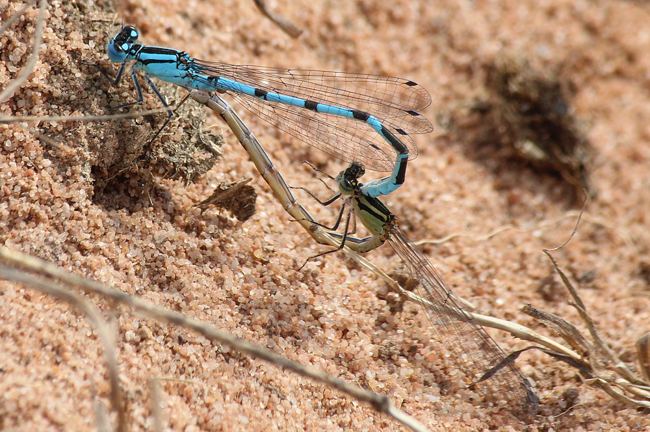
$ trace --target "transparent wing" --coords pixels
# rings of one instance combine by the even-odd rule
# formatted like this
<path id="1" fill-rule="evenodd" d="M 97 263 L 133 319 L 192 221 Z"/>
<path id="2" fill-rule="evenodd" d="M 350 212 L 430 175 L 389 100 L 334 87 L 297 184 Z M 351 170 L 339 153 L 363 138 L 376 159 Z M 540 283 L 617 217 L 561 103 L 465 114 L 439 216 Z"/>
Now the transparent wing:
<path id="1" fill-rule="evenodd" d="M 423 87 L 411 81 L 399 78 L 326 71 L 294 70 L 249 66 L 240 66 L 194 60 L 201 74 L 227 78 L 263 90 L 319 103 L 363 111 L 373 115 L 409 148 L 410 159 L 417 157 L 417 147 L 407 133 L 426 133 L 433 130 L 431 123 L 418 112 L 431 104 L 431 97 Z M 299 139 L 336 157 L 350 162 L 357 161 L 363 162 L 369 169 L 380 171 L 390 171 L 394 165 L 395 153 L 391 145 L 365 122 L 348 118 L 309 111 L 303 108 L 270 102 L 259 98 L 235 93 L 235 98 L 249 110 L 280 129 Z"/>
<path id="2" fill-rule="evenodd" d="M 234 98 L 250 111 L 279 129 L 291 135 L 336 158 L 349 162 L 357 161 L 362 163 L 369 169 L 375 171 L 391 171 L 395 163 L 395 157 L 396 153 L 392 146 L 367 123 L 339 116 L 314 112 L 306 109 L 277 103 L 267 103 L 261 99 L 233 93 Z M 417 157 L 417 148 L 409 135 L 399 135 L 391 130 L 409 149 L 409 160 Z M 390 129 L 390 125 L 384 125 Z"/>
<path id="3" fill-rule="evenodd" d="M 430 303 L 430 307 L 425 307 L 428 317 L 440 339 L 470 382 L 477 382 L 486 372 L 504 361 L 506 357 L 503 351 L 489 335 L 482 326 L 474 322 L 470 316 L 464 311 L 456 297 L 427 258 L 406 236 L 399 227 L 394 227 L 388 241 L 409 269 L 411 276 L 419 282 L 417 292 L 420 297 Z M 525 415 L 533 414 L 539 401 L 528 383 L 514 364 L 510 363 L 496 372 L 492 377 L 478 385 L 487 387 L 496 398 L 512 401 L 517 405 L 515 410 Z"/>

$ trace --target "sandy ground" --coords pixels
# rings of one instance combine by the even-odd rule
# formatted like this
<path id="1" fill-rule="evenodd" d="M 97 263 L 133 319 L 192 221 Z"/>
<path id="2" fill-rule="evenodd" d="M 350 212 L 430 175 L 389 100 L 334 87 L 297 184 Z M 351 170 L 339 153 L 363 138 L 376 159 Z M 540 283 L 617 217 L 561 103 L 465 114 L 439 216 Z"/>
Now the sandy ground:
<path id="1" fill-rule="evenodd" d="M 305 31 L 299 39 L 291 39 L 247 1 L 51 2 L 41 56 L 33 75 L 0 110 L 6 116 L 92 115 L 129 100 L 133 91 L 127 80 L 116 90 L 83 61 L 110 65 L 104 50 L 107 34 L 114 35 L 122 22 L 138 26 L 144 43 L 182 49 L 199 58 L 232 63 L 356 72 L 407 77 L 429 89 L 434 101 L 423 113 L 437 124 L 435 133 L 415 138 L 421 153 L 409 166 L 406 185 L 385 200 L 414 241 L 463 234 L 424 249 L 453 289 L 485 313 L 547 331 L 518 310 L 527 303 L 580 323 L 541 249 L 563 243 L 576 220 L 561 217 L 578 207 L 573 186 L 556 173 L 541 171 L 498 150 L 493 136 L 480 136 L 481 117 L 468 108 L 491 97 L 485 84 L 488 66 L 501 56 L 523 59 L 566 84 L 570 95 L 570 112 L 593 149 L 586 169 L 593 194 L 575 239 L 555 256 L 579 285 L 584 302 L 604 337 L 625 360 L 634 363 L 634 340 L 648 330 L 649 314 L 650 111 L 649 80 L 650 4 L 640 1 L 455 2 L 407 1 L 280 1 L 269 5 Z M 415 305 L 395 314 L 377 295 L 385 284 L 338 253 L 329 255 L 297 271 L 306 259 L 321 250 L 280 207 L 233 136 L 224 128 L 223 159 L 194 184 L 137 169 L 121 170 L 143 141 L 132 131 L 148 127 L 151 117 L 100 123 L 39 123 L 40 138 L 18 126 L 0 126 L 0 237 L 5 246 L 41 257 L 71 271 L 200 320 L 390 397 L 392 402 L 434 430 L 642 430 L 650 426 L 645 414 L 584 384 L 576 371 L 536 351 L 524 354 L 517 362 L 542 401 L 538 416 L 528 423 L 489 405 L 475 391 L 454 388 L 454 363 L 421 342 L 432 335 L 429 324 Z M 151 429 L 150 377 L 161 377 L 164 423 L 172 430 L 404 430 L 398 423 L 335 391 L 211 343 L 190 332 L 133 315 L 130 310 L 92 298 L 118 331 L 119 365 L 133 431 Z M 101 346 L 89 322 L 77 310 L 25 286 L 0 281 L 0 427 L 4 430 L 91 430 L 94 426 L 93 393 L 107 404 L 108 387 Z M 243 117 L 292 184 L 319 188 L 312 171 L 299 163 L 307 159 L 333 174 L 344 166 L 241 110 Z M 242 224 L 226 210 L 211 208 L 202 213 L 193 206 L 208 197 L 217 184 L 248 177 L 258 193 L 257 214 Z M 0 82 L 4 88 L 27 61 L 37 11 L 32 10 L 0 37 Z M 386 272 L 400 264 L 387 245 L 367 255 Z M 527 345 L 505 333 L 490 331 L 507 352 Z M 0 0 L 2 21 L 23 5 Z M 509 231 L 485 240 L 486 233 L 510 224 L 530 231 Z M 309 211 L 328 221 L 336 212 L 313 205 Z M 173 128 L 161 142 L 176 142 L 183 131 Z M 146 108 L 158 107 L 155 96 L 146 88 Z M 205 125 L 223 126 L 212 115 Z M 577 401 L 565 401 L 577 387 Z"/>

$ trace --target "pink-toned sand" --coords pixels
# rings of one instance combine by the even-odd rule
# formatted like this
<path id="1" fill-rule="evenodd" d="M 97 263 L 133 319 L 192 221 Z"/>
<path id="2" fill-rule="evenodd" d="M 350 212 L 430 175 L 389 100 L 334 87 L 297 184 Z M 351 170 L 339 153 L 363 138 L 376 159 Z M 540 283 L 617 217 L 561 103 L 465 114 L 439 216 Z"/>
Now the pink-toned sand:
<path id="1" fill-rule="evenodd" d="M 142 188 L 128 193 L 114 185 L 96 191 L 96 175 L 121 159 L 131 136 L 116 139 L 115 123 L 40 123 L 53 145 L 16 126 L 0 126 L 0 239 L 5 246 L 41 257 L 73 272 L 195 318 L 390 397 L 392 402 L 434 430 L 645 430 L 650 421 L 642 412 L 582 383 L 576 371 L 534 350 L 517 361 L 541 398 L 540 414 L 529 424 L 484 404 L 479 394 L 454 388 L 454 363 L 423 342 L 434 334 L 416 305 L 394 315 L 377 295 L 385 284 L 337 253 L 298 269 L 307 258 L 322 251 L 281 208 L 238 143 L 225 128 L 224 158 L 195 184 L 142 175 Z M 122 21 L 139 27 L 144 43 L 183 49 L 198 58 L 233 63 L 405 76 L 425 86 L 434 97 L 426 117 L 463 119 L 472 100 L 486 100 L 485 65 L 501 54 L 529 59 L 542 70 L 559 70 L 574 89 L 571 107 L 594 151 L 588 174 L 597 197 L 587 203 L 586 216 L 573 241 L 555 256 L 574 279 L 596 274 L 580 286 L 581 296 L 606 341 L 626 360 L 634 361 L 634 341 L 649 329 L 650 97 L 650 4 L 640 1 L 455 2 L 451 1 L 280 1 L 268 5 L 305 30 L 300 39 L 291 39 L 247 1 L 139 1 L 111 3 L 53 2 L 48 12 L 41 58 L 32 76 L 0 110 L 4 116 L 100 115 L 118 95 L 132 96 L 128 82 L 113 90 L 82 60 L 107 62 L 104 31 L 113 36 Z M 561 244 L 573 230 L 574 217 L 529 232 L 507 231 L 485 241 L 485 235 L 506 224 L 532 229 L 576 209 L 565 181 L 457 140 L 442 126 L 430 135 L 415 137 L 421 155 L 409 165 L 406 185 L 385 199 L 413 240 L 433 239 L 456 233 L 464 235 L 424 249 L 450 286 L 483 312 L 546 331 L 517 309 L 529 303 L 579 324 L 578 318 L 559 285 L 541 249 Z M 150 378 L 161 377 L 164 420 L 170 430 L 405 430 L 397 422 L 331 389 L 215 345 L 187 331 L 134 316 L 130 310 L 93 298 L 118 330 L 119 365 L 133 430 L 152 429 Z M 107 404 L 108 386 L 101 346 L 89 322 L 77 311 L 30 288 L 2 281 L 0 285 L 0 430 L 93 430 L 93 393 Z M 306 158 L 335 174 L 345 165 L 285 135 L 240 108 L 240 113 L 292 185 L 319 186 L 312 172 L 299 163 Z M 215 185 L 251 176 L 258 195 L 257 214 L 242 224 L 225 210 L 212 208 L 202 214 L 194 205 L 209 196 Z M 0 82 L 3 89 L 27 61 L 37 11 L 33 10 L 0 37 Z M 381 268 L 390 272 L 400 263 L 388 245 L 366 255 Z M 504 333 L 490 332 L 507 352 L 527 345 Z M 578 404 L 565 413 L 563 395 L 571 387 L 579 388 Z M 22 5 L 0 0 L 2 22 Z M 334 212 L 314 205 L 309 208 L 322 219 L 335 217 Z M 157 107 L 155 96 L 146 88 L 148 107 Z M 212 115 L 206 124 L 223 125 Z"/>

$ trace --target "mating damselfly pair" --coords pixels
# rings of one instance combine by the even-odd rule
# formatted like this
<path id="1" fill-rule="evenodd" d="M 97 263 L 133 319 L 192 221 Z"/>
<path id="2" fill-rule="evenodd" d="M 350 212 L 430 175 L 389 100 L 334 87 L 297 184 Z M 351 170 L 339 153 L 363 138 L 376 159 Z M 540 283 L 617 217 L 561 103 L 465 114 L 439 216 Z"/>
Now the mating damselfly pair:
<path id="1" fill-rule="evenodd" d="M 143 70 L 148 83 L 167 109 L 168 104 L 149 77 L 153 77 L 190 89 L 229 93 L 245 107 L 282 130 L 334 156 L 353 164 L 336 178 L 341 194 L 348 196 L 346 202 L 371 233 L 367 239 L 358 239 L 348 236 L 348 224 L 342 236 L 326 230 L 328 235 L 353 250 L 366 252 L 388 241 L 405 264 L 412 277 L 418 282 L 421 301 L 440 337 L 470 380 L 475 381 L 497 365 L 501 365 L 492 379 L 509 391 L 515 393 L 525 410 L 534 411 L 538 400 L 526 380 L 482 327 L 473 321 L 427 258 L 402 232 L 393 214 L 376 198 L 396 190 L 404 182 L 407 161 L 417 155 L 417 148 L 408 133 L 426 133 L 432 130 L 431 123 L 418 112 L 431 104 L 430 95 L 424 88 L 412 81 L 399 78 L 337 72 L 281 69 L 252 66 L 237 66 L 194 59 L 184 52 L 169 48 L 145 46 L 137 43 L 139 32 L 133 26 L 125 26 L 107 44 L 110 60 L 121 65 L 113 84 L 119 83 L 127 64 L 133 60 L 131 74 L 137 93 L 137 101 L 117 107 L 122 108 L 140 103 L 144 99 L 135 71 Z M 288 187 L 252 134 L 226 104 L 219 99 L 208 99 L 193 93 L 195 98 L 220 113 L 245 146 L 263 175 L 270 170 L 276 174 L 270 184 L 285 207 L 296 203 Z M 393 171 L 388 177 L 363 184 L 357 180 L 363 173 L 363 165 L 378 171 Z M 319 225 L 308 213 L 303 212 L 308 224 Z"/>

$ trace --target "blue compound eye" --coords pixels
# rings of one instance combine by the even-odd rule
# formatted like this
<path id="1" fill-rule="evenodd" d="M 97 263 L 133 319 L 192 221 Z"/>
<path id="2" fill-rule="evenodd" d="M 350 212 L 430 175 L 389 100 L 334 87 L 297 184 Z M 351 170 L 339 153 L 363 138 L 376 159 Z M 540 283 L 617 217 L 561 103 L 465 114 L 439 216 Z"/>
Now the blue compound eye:
<path id="1" fill-rule="evenodd" d="M 131 26 L 124 26 L 121 30 L 118 36 L 123 35 L 124 39 L 125 42 L 131 45 L 137 41 L 139 37 L 139 33 L 137 29 L 135 27 Z"/>
<path id="2" fill-rule="evenodd" d="M 124 26 L 112 40 L 115 45 L 119 46 L 122 50 L 126 51 L 138 40 L 139 34 L 138 30 L 132 26 Z"/>

